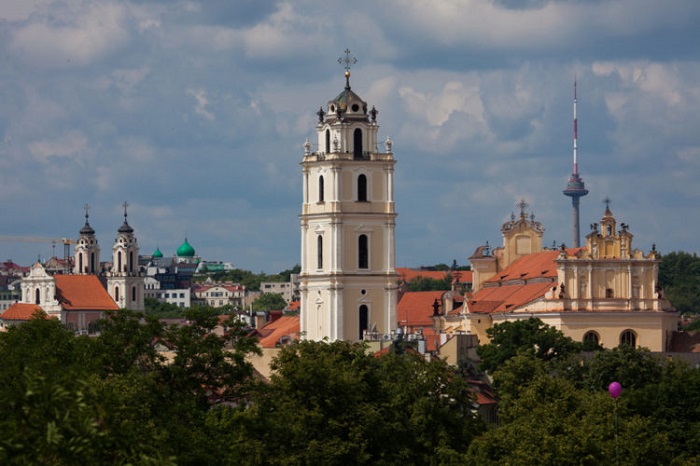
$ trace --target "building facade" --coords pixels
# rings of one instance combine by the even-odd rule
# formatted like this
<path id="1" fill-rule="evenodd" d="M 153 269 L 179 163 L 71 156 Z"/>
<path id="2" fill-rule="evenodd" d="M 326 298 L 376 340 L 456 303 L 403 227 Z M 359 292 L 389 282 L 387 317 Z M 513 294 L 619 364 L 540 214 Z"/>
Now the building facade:
<path id="1" fill-rule="evenodd" d="M 619 226 L 608 206 L 600 223 L 594 223 L 583 247 L 566 249 L 548 250 L 541 247 L 542 225 L 526 216 L 523 209 L 519 218 L 514 218 L 501 228 L 504 246 L 493 251 L 480 247 L 471 258 L 473 267 L 475 291 L 460 313 L 436 317 L 437 328 L 451 328 L 476 334 L 482 344 L 488 342 L 487 329 L 502 322 L 536 317 L 577 341 L 592 341 L 610 349 L 621 344 L 646 347 L 653 351 L 668 351 L 672 333 L 678 329 L 679 317 L 658 286 L 658 255 L 654 247 L 646 254 L 632 247 L 633 236 L 625 223 Z"/>
<path id="2" fill-rule="evenodd" d="M 384 150 L 380 152 L 377 147 L 378 121 L 376 108 L 369 110 L 367 104 L 350 87 L 350 72 L 346 70 L 346 87 L 338 96 L 328 102 L 326 110 L 319 109 L 316 130 L 318 150 L 311 152 L 311 145 L 307 140 L 302 164 L 303 198 L 301 218 L 301 239 L 300 308 L 302 337 L 311 340 L 360 340 L 368 329 L 386 333 L 396 327 L 398 276 L 395 270 L 395 212 L 393 188 L 394 160 L 391 141 L 387 139 Z"/>

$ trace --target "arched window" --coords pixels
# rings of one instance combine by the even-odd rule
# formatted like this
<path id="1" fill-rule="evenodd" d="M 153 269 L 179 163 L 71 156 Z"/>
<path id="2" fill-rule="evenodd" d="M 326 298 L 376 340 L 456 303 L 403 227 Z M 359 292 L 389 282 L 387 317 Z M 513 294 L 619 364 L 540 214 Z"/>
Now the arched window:
<path id="1" fill-rule="evenodd" d="M 40 289 L 38 288 L 36 288 L 35 293 L 35 304 L 39 305 L 41 303 L 40 298 Z"/>
<path id="2" fill-rule="evenodd" d="M 353 153 L 355 159 L 361 159 L 363 156 L 362 145 L 363 147 L 362 140 L 362 130 L 359 128 L 355 128 L 353 136 Z"/>
<path id="3" fill-rule="evenodd" d="M 134 255 L 133 251 L 130 251 L 129 254 L 129 272 L 133 272 L 134 270 Z"/>
<path id="4" fill-rule="evenodd" d="M 331 148 L 330 143 L 331 145 L 330 135 L 330 131 L 328 128 L 325 133 L 325 151 L 326 153 L 330 153 Z"/>
<path id="5" fill-rule="evenodd" d="M 632 347 L 636 347 L 636 337 L 635 333 L 631 330 L 626 330 L 620 334 L 620 344 L 623 345 L 628 345 Z"/>
<path id="6" fill-rule="evenodd" d="M 321 270 L 322 268 L 323 270 L 323 237 L 320 235 L 318 235 L 317 240 L 317 269 Z"/>
<path id="7" fill-rule="evenodd" d="M 588 344 L 592 346 L 598 345 L 599 343 L 600 338 L 597 332 L 593 331 L 589 331 L 587 332 L 586 332 L 583 338 L 583 342 Z"/>
<path id="8" fill-rule="evenodd" d="M 115 302 L 118 302 L 120 298 L 119 288 L 118 286 L 114 288 L 115 299 L 114 297 Z"/>
<path id="9" fill-rule="evenodd" d="M 359 338 L 361 341 L 364 337 L 364 333 L 368 328 L 369 320 L 369 316 L 368 307 L 364 304 L 359 307 Z"/>
<path id="10" fill-rule="evenodd" d="M 132 288 L 132 302 L 136 302 L 137 300 L 137 289 L 134 285 Z"/>
<path id="11" fill-rule="evenodd" d="M 367 202 L 367 177 L 363 174 L 359 174 L 357 181 L 357 200 L 360 202 Z"/>
<path id="12" fill-rule="evenodd" d="M 122 270 L 122 255 L 120 250 L 117 254 L 117 263 L 116 270 L 117 272 L 121 272 Z"/>
<path id="13" fill-rule="evenodd" d="M 83 270 L 83 255 L 81 252 L 78 257 L 78 269 L 77 267 L 78 273 L 84 272 L 87 272 L 87 270 Z"/>
<path id="14" fill-rule="evenodd" d="M 367 235 L 363 234 L 358 237 L 358 268 L 363 269 L 369 269 L 368 246 L 368 239 Z"/>
<path id="15" fill-rule="evenodd" d="M 89 271 L 90 273 L 94 273 L 96 271 L 95 260 L 95 253 L 93 252 L 91 252 L 90 261 L 90 267 Z"/>
<path id="16" fill-rule="evenodd" d="M 319 176 L 318 187 L 319 191 L 318 194 L 318 201 L 320 202 L 324 202 L 324 178 L 323 176 Z"/>

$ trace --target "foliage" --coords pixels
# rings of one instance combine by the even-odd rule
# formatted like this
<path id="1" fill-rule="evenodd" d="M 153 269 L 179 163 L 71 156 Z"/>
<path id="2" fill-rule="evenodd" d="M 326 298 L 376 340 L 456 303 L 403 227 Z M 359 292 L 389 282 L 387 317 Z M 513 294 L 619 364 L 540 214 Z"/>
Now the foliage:
<path id="1" fill-rule="evenodd" d="M 165 327 L 154 318 L 126 310 L 108 314 L 101 324 L 101 333 L 96 337 L 77 336 L 67 330 L 56 320 L 36 319 L 0 334 L 0 356 L 4 367 L 0 374 L 0 414 L 0 464 L 222 464 L 207 418 L 211 407 L 225 403 L 241 403 L 249 397 L 248 385 L 252 379 L 253 370 L 246 357 L 258 348 L 235 323 L 229 322 L 229 333 L 223 338 L 211 332 L 218 319 L 210 309 L 198 308 L 187 313 L 192 325 Z M 161 343 L 177 349 L 170 364 L 155 350 Z"/>
<path id="2" fill-rule="evenodd" d="M 684 252 L 672 252 L 661 257 L 659 268 L 659 285 L 664 291 L 666 297 L 678 311 L 684 314 L 689 314 L 700 313 L 700 258 L 695 254 L 691 254 Z"/>
<path id="3" fill-rule="evenodd" d="M 229 281 L 234 283 L 238 283 L 246 287 L 247 291 L 260 291 L 261 282 L 289 282 L 292 273 L 299 273 L 301 269 L 298 264 L 293 267 L 282 271 L 277 274 L 268 274 L 261 272 L 257 274 L 247 270 L 239 269 L 235 269 L 223 272 L 211 273 L 207 275 L 202 275 L 195 278 L 200 282 L 205 280 L 210 276 L 212 280 L 219 282 Z"/>
<path id="4" fill-rule="evenodd" d="M 582 349 L 582 345 L 565 336 L 561 331 L 545 324 L 540 319 L 532 318 L 507 322 L 495 325 L 486 331 L 491 343 L 478 347 L 477 352 L 481 359 L 480 369 L 489 372 L 494 372 L 500 365 L 520 352 L 531 354 L 545 361 L 552 361 L 558 358 L 564 358 L 571 354 L 577 353 Z"/>
<path id="5" fill-rule="evenodd" d="M 450 273 L 446 273 L 444 279 L 436 279 L 420 276 L 415 277 L 407 283 L 409 291 L 413 292 L 422 291 L 439 291 L 443 290 L 446 291 L 451 289 L 451 283 L 452 281 Z"/>
<path id="6" fill-rule="evenodd" d="M 666 435 L 653 429 L 650 420 L 629 412 L 624 401 L 617 406 L 610 396 L 604 391 L 591 392 L 576 389 L 572 383 L 564 378 L 547 375 L 539 375 L 527 386 L 516 400 L 505 408 L 502 413 L 503 424 L 472 443 L 469 450 L 469 462 L 476 465 L 515 464 L 628 464 L 632 465 L 649 464 L 666 464 L 671 454 Z"/>
<path id="7" fill-rule="evenodd" d="M 181 318 L 184 314 L 184 309 L 174 304 L 160 301 L 154 298 L 144 298 L 145 310 L 145 315 L 154 316 L 158 318 Z"/>
<path id="8" fill-rule="evenodd" d="M 252 306 L 253 310 L 258 311 L 281 310 L 285 309 L 287 307 L 287 303 L 282 294 L 278 293 L 262 293 L 253 301 Z"/>
<path id="9" fill-rule="evenodd" d="M 381 357 L 372 356 L 363 345 L 345 342 L 323 343 L 303 341 L 284 348 L 273 363 L 274 374 L 269 385 L 260 388 L 252 408 L 242 414 L 244 430 L 233 452 L 256 452 L 248 457 L 249 464 L 397 464 L 405 461 L 411 464 L 427 464 L 439 458 L 459 458 L 480 426 L 471 411 L 471 398 L 465 388 L 464 380 L 441 361 L 427 362 L 416 353 L 392 354 Z"/>

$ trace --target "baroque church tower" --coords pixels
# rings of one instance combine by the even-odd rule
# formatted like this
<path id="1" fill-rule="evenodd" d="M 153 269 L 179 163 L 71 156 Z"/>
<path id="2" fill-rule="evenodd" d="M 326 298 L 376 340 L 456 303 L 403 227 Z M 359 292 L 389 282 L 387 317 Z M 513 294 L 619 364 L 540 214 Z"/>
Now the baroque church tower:
<path id="1" fill-rule="evenodd" d="M 107 291 L 120 308 L 126 308 L 132 310 L 144 310 L 144 280 L 139 271 L 138 261 L 139 253 L 139 246 L 132 227 L 127 223 L 127 210 L 128 204 L 124 202 L 124 223 L 119 229 L 113 247 L 113 265 L 107 279 Z"/>
<path id="2" fill-rule="evenodd" d="M 85 226 L 80 230 L 78 240 L 75 249 L 74 274 L 91 274 L 95 275 L 99 273 L 100 265 L 100 248 L 95 234 L 95 230 L 89 225 L 89 215 L 88 213 L 89 207 L 86 203 L 85 208 Z"/>
<path id="3" fill-rule="evenodd" d="M 394 159 L 391 140 L 387 139 L 384 152 L 377 149 L 378 111 L 373 107 L 368 111 L 367 103 L 350 89 L 350 64 L 356 62 L 347 49 L 339 62 L 344 63 L 346 83 L 344 90 L 319 111 L 316 127 L 318 150 L 313 152 L 307 139 L 302 165 L 303 179 L 303 203 L 301 217 L 301 267 L 300 280 L 302 337 L 311 340 L 362 340 L 367 330 L 386 334 L 396 328 L 398 276 L 395 270 L 395 210 L 393 192 Z"/>

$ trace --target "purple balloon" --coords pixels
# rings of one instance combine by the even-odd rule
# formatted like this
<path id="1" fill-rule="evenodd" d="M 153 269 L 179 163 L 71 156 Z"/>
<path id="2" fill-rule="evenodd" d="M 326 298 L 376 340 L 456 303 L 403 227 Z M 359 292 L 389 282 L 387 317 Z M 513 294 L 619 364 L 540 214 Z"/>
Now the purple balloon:
<path id="1" fill-rule="evenodd" d="M 621 385 L 617 381 L 613 382 L 609 385 L 608 390 L 610 394 L 613 399 L 617 399 L 621 393 L 622 389 Z"/>

